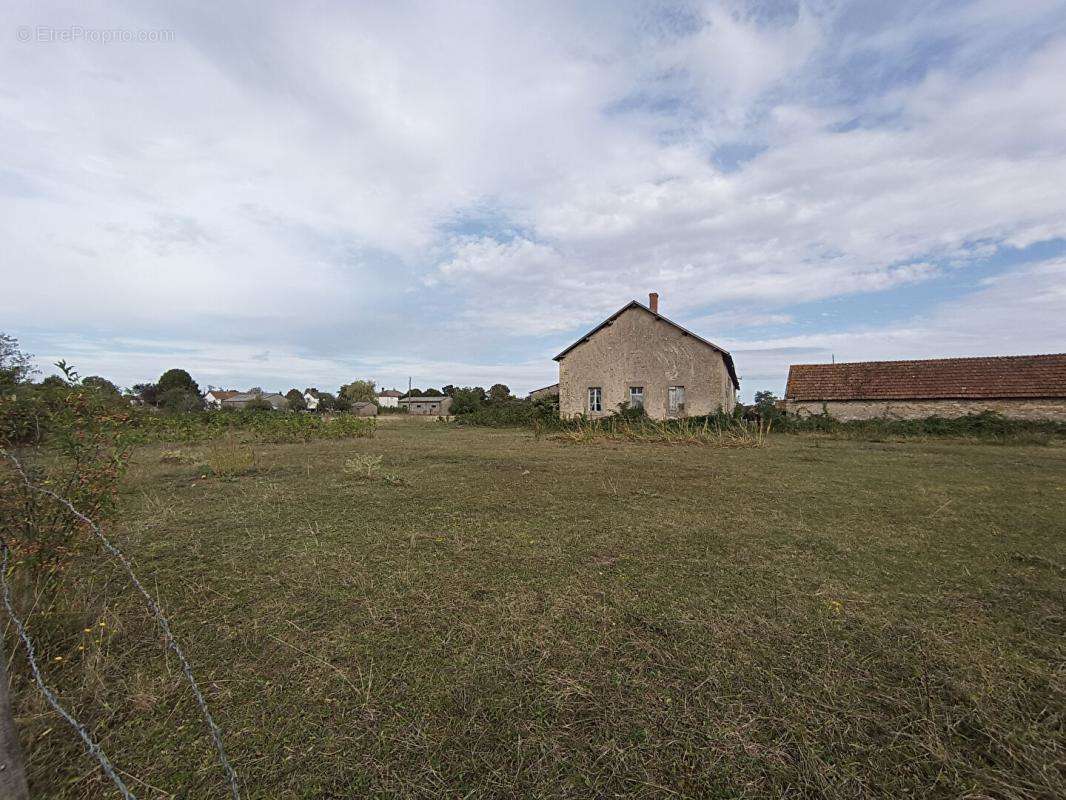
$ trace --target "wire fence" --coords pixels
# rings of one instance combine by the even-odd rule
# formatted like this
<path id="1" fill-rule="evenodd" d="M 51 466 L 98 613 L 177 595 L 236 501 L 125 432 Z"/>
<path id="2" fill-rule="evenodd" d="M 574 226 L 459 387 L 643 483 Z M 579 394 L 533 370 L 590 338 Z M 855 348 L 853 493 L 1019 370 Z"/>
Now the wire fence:
<path id="1" fill-rule="evenodd" d="M 50 497 L 87 525 L 108 553 L 120 563 L 131 583 L 141 595 L 163 634 L 166 645 L 176 656 L 209 731 L 234 800 L 241 800 L 237 776 L 226 755 L 221 731 L 210 713 L 206 701 L 183 650 L 173 634 L 168 620 L 136 575 L 127 557 L 104 533 L 98 524 L 75 508 L 69 500 L 48 489 L 31 482 L 20 461 L 5 449 L 0 448 L 0 453 L 12 463 L 29 491 Z M 25 627 L 14 611 L 7 582 L 8 552 L 7 543 L 2 542 L 2 571 L 0 581 L 3 585 L 4 603 L 24 645 L 35 680 L 50 705 L 74 728 L 103 769 L 125 798 L 135 798 L 118 775 L 98 744 L 93 741 L 86 728 L 67 712 L 45 683 L 37 663 L 34 649 Z"/>

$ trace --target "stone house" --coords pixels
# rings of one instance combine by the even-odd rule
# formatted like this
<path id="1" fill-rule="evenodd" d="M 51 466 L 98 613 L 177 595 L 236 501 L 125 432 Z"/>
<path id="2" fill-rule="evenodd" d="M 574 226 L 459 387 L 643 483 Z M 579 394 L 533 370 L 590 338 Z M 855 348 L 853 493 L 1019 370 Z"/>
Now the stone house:
<path id="1" fill-rule="evenodd" d="M 528 400 L 536 400 L 552 398 L 559 398 L 559 384 L 556 383 L 551 385 L 536 389 L 530 392 L 527 397 Z"/>
<path id="2" fill-rule="evenodd" d="M 379 392 L 377 396 L 379 406 L 385 408 L 394 408 L 398 407 L 400 398 L 402 397 L 402 393 L 396 390 L 392 389 Z"/>
<path id="3" fill-rule="evenodd" d="M 399 400 L 399 407 L 406 407 L 410 415 L 449 416 L 452 403 L 452 397 L 422 396 L 418 397 L 403 398 Z"/>
<path id="4" fill-rule="evenodd" d="M 648 307 L 634 300 L 554 357 L 559 364 L 560 415 L 565 418 L 580 416 L 603 417 L 617 411 L 625 404 L 643 407 L 648 416 L 659 419 L 704 415 L 734 410 L 739 384 L 731 354 L 658 313 L 658 294 L 651 293 Z"/>
<path id="5" fill-rule="evenodd" d="M 1042 355 L 796 365 L 791 365 L 785 395 L 786 412 L 802 416 L 826 413 L 839 420 L 887 419 L 917 419 L 931 416 L 954 417 L 991 410 L 1013 419 L 1066 421 L 1066 354 Z"/>

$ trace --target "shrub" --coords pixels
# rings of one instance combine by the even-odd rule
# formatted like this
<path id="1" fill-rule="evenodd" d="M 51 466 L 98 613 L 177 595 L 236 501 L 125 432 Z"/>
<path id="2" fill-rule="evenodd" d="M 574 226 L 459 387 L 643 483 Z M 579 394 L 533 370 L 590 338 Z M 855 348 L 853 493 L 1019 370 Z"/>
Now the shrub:
<path id="1" fill-rule="evenodd" d="M 18 459 L 27 479 L 35 485 L 45 487 L 70 501 L 82 513 L 98 521 L 108 515 L 114 508 L 119 480 L 128 459 L 128 445 L 120 434 L 129 417 L 127 408 L 107 400 L 98 390 L 83 385 L 77 373 L 63 362 L 58 363 L 66 376 L 65 388 L 42 390 L 23 384 L 12 394 L 0 394 L 0 445 Z M 58 567 L 85 542 L 82 523 L 53 498 L 28 488 L 15 464 L 5 457 L 0 465 L 0 529 L 16 557 L 32 569 Z"/>
<path id="2" fill-rule="evenodd" d="M 250 472 L 255 469 L 256 464 L 254 451 L 249 447 L 240 443 L 235 436 L 231 435 L 209 446 L 207 456 L 207 466 L 216 477 L 231 478 Z"/>
<path id="3" fill-rule="evenodd" d="M 926 437 L 949 437 L 977 439 L 990 442 L 1047 444 L 1054 439 L 1066 439 L 1066 422 L 1012 420 L 990 410 L 954 418 L 931 416 L 923 419 L 903 420 L 878 419 L 847 421 L 840 421 L 825 413 L 802 418 L 791 416 L 781 420 L 777 428 L 792 433 L 820 433 L 840 438 L 867 439 Z"/>

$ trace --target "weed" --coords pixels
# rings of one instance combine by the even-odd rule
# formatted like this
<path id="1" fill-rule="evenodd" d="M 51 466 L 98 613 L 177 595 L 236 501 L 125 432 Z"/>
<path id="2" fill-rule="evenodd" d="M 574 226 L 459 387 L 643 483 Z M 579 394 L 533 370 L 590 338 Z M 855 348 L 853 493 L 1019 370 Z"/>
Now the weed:
<path id="1" fill-rule="evenodd" d="M 232 435 L 222 440 L 211 444 L 207 451 L 207 466 L 216 477 L 227 478 L 233 478 L 253 471 L 256 466 L 255 452 L 250 447 L 242 444 Z"/>
<path id="2" fill-rule="evenodd" d="M 380 472 L 382 457 L 380 456 L 368 454 L 359 454 L 345 460 L 343 471 L 346 474 L 357 478 L 369 480 L 376 478 Z"/>

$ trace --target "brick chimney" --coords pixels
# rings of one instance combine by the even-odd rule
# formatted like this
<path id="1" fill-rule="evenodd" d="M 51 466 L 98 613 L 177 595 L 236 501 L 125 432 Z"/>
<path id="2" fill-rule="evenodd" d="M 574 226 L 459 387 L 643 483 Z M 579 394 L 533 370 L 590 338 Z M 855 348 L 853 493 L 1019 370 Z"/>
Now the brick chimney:
<path id="1" fill-rule="evenodd" d="M 657 292 L 649 293 L 649 307 L 652 313 L 658 314 L 658 306 L 659 296 Z"/>

